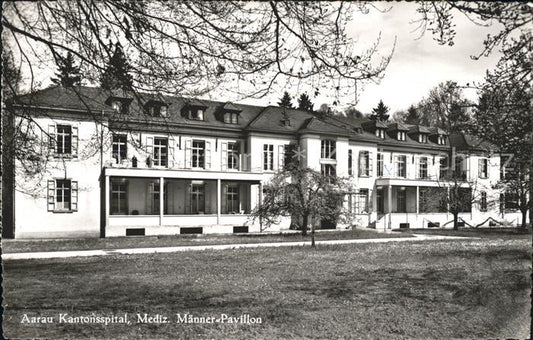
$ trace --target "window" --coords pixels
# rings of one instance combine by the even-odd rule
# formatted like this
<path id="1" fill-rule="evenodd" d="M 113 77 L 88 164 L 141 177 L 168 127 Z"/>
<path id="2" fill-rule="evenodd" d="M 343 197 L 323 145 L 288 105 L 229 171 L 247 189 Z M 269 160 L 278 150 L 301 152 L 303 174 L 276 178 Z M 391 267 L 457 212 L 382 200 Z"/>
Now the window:
<path id="1" fill-rule="evenodd" d="M 348 150 L 348 175 L 353 175 L 353 152 L 350 148 L 350 150 Z"/>
<path id="2" fill-rule="evenodd" d="M 161 197 L 160 192 L 160 185 L 159 181 L 155 181 L 151 183 L 151 203 L 152 209 L 151 213 L 154 214 L 159 214 L 160 212 L 160 201 Z M 167 184 L 164 184 L 163 192 L 163 205 L 164 203 L 163 210 L 166 215 L 168 213 Z"/>
<path id="3" fill-rule="evenodd" d="M 321 158 L 324 159 L 336 159 L 336 154 L 335 156 L 336 150 L 336 141 L 332 140 L 322 140 L 321 143 Z"/>
<path id="4" fill-rule="evenodd" d="M 488 170 L 489 163 L 487 158 L 482 158 L 478 160 L 478 174 L 479 178 L 488 178 L 488 174 L 489 168 Z"/>
<path id="5" fill-rule="evenodd" d="M 441 157 L 439 163 L 439 178 L 442 178 L 440 179 L 447 177 L 448 165 L 448 158 L 446 157 Z"/>
<path id="6" fill-rule="evenodd" d="M 228 143 L 227 162 L 227 168 L 230 169 L 238 170 L 239 168 L 239 153 L 240 155 L 239 148 L 239 144 L 237 143 Z"/>
<path id="7" fill-rule="evenodd" d="M 189 107 L 188 111 L 187 112 L 187 118 L 193 120 L 204 120 L 204 108 L 202 107 Z"/>
<path id="8" fill-rule="evenodd" d="M 438 138 L 438 144 L 441 145 L 446 145 L 446 136 L 444 135 L 439 135 Z"/>
<path id="9" fill-rule="evenodd" d="M 466 179 L 466 173 L 463 169 L 463 158 L 460 156 L 456 156 L 455 159 L 455 176 L 460 179 Z"/>
<path id="10" fill-rule="evenodd" d="M 485 192 L 481 192 L 480 195 L 480 211 L 485 212 L 487 211 L 487 193 Z"/>
<path id="11" fill-rule="evenodd" d="M 78 205 L 78 186 L 77 181 L 73 181 L 69 179 L 59 179 L 55 180 L 48 180 L 48 211 L 53 212 L 70 212 L 77 211 Z"/>
<path id="12" fill-rule="evenodd" d="M 237 184 L 227 185 L 226 201 L 227 199 L 226 206 L 226 213 L 238 213 L 240 212 L 239 201 L 239 187 Z"/>
<path id="13" fill-rule="evenodd" d="M 168 162 L 168 139 L 166 138 L 156 138 L 158 137 L 154 138 L 154 146 L 153 151 L 154 165 L 157 166 L 167 166 Z"/>
<path id="14" fill-rule="evenodd" d="M 427 134 L 419 134 L 419 142 L 422 143 L 426 143 L 428 142 L 428 138 Z"/>
<path id="15" fill-rule="evenodd" d="M 396 156 L 396 176 L 405 178 L 406 176 L 406 156 L 404 155 L 399 155 L 401 156 Z"/>
<path id="16" fill-rule="evenodd" d="M 383 153 L 378 153 L 377 156 L 377 175 L 378 177 L 382 177 L 383 175 L 384 162 Z"/>
<path id="17" fill-rule="evenodd" d="M 225 112 L 224 115 L 224 123 L 233 124 L 238 124 L 238 113 L 234 112 Z"/>
<path id="18" fill-rule="evenodd" d="M 150 104 L 152 105 L 147 105 L 145 108 L 145 113 L 151 116 L 156 117 L 165 117 L 167 116 L 167 112 L 168 110 L 166 105 L 158 104 Z"/>
<path id="19" fill-rule="evenodd" d="M 419 178 L 424 179 L 428 178 L 428 158 L 426 157 L 420 157 L 419 162 Z"/>
<path id="20" fill-rule="evenodd" d="M 368 189 L 360 189 L 358 194 L 356 196 L 356 204 L 355 213 L 360 214 L 368 213 L 369 209 L 368 208 Z"/>
<path id="21" fill-rule="evenodd" d="M 111 189 L 110 214 L 121 214 L 123 215 L 128 214 L 128 210 L 127 189 L 128 183 L 124 181 L 125 182 L 111 182 Z"/>
<path id="22" fill-rule="evenodd" d="M 385 138 L 385 130 L 383 129 L 377 128 L 375 132 L 376 137 L 383 139 Z"/>
<path id="23" fill-rule="evenodd" d="M 118 134 L 114 134 L 112 137 L 112 156 L 119 164 L 121 160 L 123 160 L 127 158 L 127 135 Z"/>
<path id="24" fill-rule="evenodd" d="M 406 212 L 406 191 L 404 188 L 403 191 L 400 187 L 400 190 L 397 191 L 397 212 L 402 213 Z"/>
<path id="25" fill-rule="evenodd" d="M 192 143 L 192 167 L 195 168 L 205 168 L 205 141 L 199 140 L 193 140 Z"/>
<path id="26" fill-rule="evenodd" d="M 359 156 L 359 177 L 363 177 L 370 176 L 371 174 L 371 164 L 370 155 L 369 151 L 360 151 Z"/>
<path id="27" fill-rule="evenodd" d="M 406 139 L 406 132 L 402 131 L 398 131 L 397 134 L 397 140 L 401 141 L 405 141 Z"/>
<path id="28" fill-rule="evenodd" d="M 203 214 L 205 210 L 205 192 L 204 185 L 202 184 L 192 184 L 191 187 L 191 213 L 199 214 Z"/>
<path id="29" fill-rule="evenodd" d="M 336 174 L 336 169 L 334 164 L 321 164 L 321 174 L 324 176 L 335 176 Z"/>
<path id="30" fill-rule="evenodd" d="M 289 145 L 285 145 L 283 158 L 284 157 L 283 163 L 285 168 L 289 167 L 290 166 L 297 165 L 298 161 L 296 158 L 297 147 L 293 144 L 287 144 Z"/>
<path id="31" fill-rule="evenodd" d="M 271 144 L 264 144 L 263 151 L 263 169 L 266 170 L 273 170 L 274 166 L 273 165 L 274 156 L 273 154 L 274 146 Z"/>
<path id="32" fill-rule="evenodd" d="M 76 156 L 78 147 L 78 128 L 73 126 L 67 125 L 60 125 L 50 125 L 48 128 L 48 133 L 50 140 L 50 148 L 56 156 Z"/>
<path id="33" fill-rule="evenodd" d="M 377 189 L 376 192 L 376 203 L 377 205 L 376 210 L 377 208 L 377 213 L 383 214 L 384 212 L 384 193 L 383 189 Z"/>

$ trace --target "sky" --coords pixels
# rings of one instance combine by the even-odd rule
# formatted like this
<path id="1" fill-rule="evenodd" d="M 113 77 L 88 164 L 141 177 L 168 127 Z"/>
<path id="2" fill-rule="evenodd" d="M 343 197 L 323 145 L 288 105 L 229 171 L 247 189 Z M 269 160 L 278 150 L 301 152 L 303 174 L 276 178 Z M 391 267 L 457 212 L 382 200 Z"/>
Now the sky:
<path id="1" fill-rule="evenodd" d="M 357 103 L 354 98 L 344 101 L 344 103 L 355 104 L 356 109 L 369 114 L 381 99 L 387 105 L 392 113 L 406 109 L 411 105 L 416 104 L 426 96 L 432 88 L 443 82 L 450 80 L 460 85 L 464 85 L 482 81 L 486 71 L 494 68 L 500 56 L 496 50 L 487 57 L 482 57 L 478 60 L 472 60 L 470 56 L 479 54 L 483 48 L 483 41 L 487 34 L 498 31 L 498 26 L 484 27 L 475 24 L 462 14 L 455 13 L 453 21 L 456 25 L 457 34 L 454 46 L 440 46 L 432 37 L 431 33 L 427 32 L 420 38 L 420 31 L 414 31 L 418 25 L 410 23 L 417 17 L 416 8 L 418 4 L 405 2 L 372 2 L 374 6 L 383 11 L 373 9 L 367 14 L 356 13 L 347 28 L 348 34 L 358 41 L 358 46 L 362 48 L 369 47 L 381 32 L 380 55 L 387 55 L 391 50 L 396 38 L 396 46 L 390 63 L 385 71 L 385 75 L 379 84 L 367 84 L 363 87 L 358 85 Z M 283 93 L 274 93 L 264 98 L 242 100 L 237 102 L 259 105 L 276 105 Z M 312 99 L 317 110 L 324 103 L 331 105 L 335 99 L 322 95 Z M 54 71 L 54 69 L 41 70 L 40 75 L 42 86 L 47 86 Z M 464 90 L 464 95 L 475 102 L 477 96 L 475 90 Z M 226 98 L 214 98 L 211 94 L 210 99 L 223 100 Z"/>
<path id="2" fill-rule="evenodd" d="M 404 2 L 379 2 L 374 5 L 382 10 L 390 8 L 385 14 L 373 9 L 369 14 L 355 15 L 348 28 L 349 34 L 363 44 L 369 44 L 375 40 L 381 31 L 381 50 L 385 55 L 391 50 L 395 37 L 397 38 L 394 54 L 382 80 L 379 84 L 368 84 L 362 90 L 358 88 L 358 101 L 355 107 L 364 113 L 370 113 L 381 99 L 393 112 L 406 109 L 412 104 L 416 104 L 428 94 L 430 89 L 447 80 L 452 80 L 462 86 L 483 80 L 486 70 L 494 68 L 499 58 L 499 53 L 494 52 L 488 57 L 483 57 L 478 60 L 472 60 L 470 56 L 479 54 L 483 47 L 483 41 L 487 34 L 495 31 L 497 27 L 478 27 L 462 14 L 453 15 L 457 33 L 454 46 L 442 46 L 432 39 L 431 33 L 427 32 L 419 40 L 420 32 L 413 32 L 418 25 L 409 23 L 416 17 L 416 4 Z M 250 100 L 245 102 L 266 105 L 275 105 L 282 95 L 273 95 L 266 100 L 258 101 Z M 333 98 L 317 97 L 314 101 L 316 110 L 323 103 L 332 104 Z M 464 94 L 468 99 L 476 100 L 477 96 L 475 90 L 464 90 Z"/>

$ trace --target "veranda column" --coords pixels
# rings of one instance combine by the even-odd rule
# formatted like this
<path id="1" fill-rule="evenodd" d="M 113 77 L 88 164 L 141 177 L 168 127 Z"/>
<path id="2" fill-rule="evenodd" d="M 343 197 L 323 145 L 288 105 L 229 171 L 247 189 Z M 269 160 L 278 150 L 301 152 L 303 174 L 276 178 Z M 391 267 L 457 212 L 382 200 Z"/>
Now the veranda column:
<path id="1" fill-rule="evenodd" d="M 221 180 L 219 179 L 217 179 L 217 224 L 220 224 L 221 210 Z"/>
<path id="2" fill-rule="evenodd" d="M 104 229 L 101 233 L 101 236 L 104 237 L 106 236 L 106 232 L 109 226 L 109 221 L 110 201 L 110 179 L 108 175 L 105 176 L 104 184 L 104 188 L 103 188 L 105 196 L 104 203 L 104 214 L 105 224 Z"/>
<path id="3" fill-rule="evenodd" d="M 392 186 L 390 185 L 388 185 L 388 214 L 389 216 L 388 229 L 391 229 L 392 223 Z"/>
<path id="4" fill-rule="evenodd" d="M 416 209 L 416 222 L 418 225 L 418 219 L 419 211 L 420 199 L 419 201 L 420 195 L 420 187 L 418 186 L 416 186 L 416 203 L 415 201 Z"/>
<path id="5" fill-rule="evenodd" d="M 160 177 L 159 190 L 159 215 L 159 224 L 160 226 L 163 225 L 164 204 L 164 178 L 162 177 Z"/>

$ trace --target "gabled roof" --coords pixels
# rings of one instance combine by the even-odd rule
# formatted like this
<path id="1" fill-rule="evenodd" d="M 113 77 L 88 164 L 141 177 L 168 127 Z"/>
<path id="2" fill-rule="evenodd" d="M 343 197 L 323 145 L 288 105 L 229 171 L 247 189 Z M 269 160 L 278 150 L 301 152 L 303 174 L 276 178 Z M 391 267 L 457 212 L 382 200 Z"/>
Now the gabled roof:
<path id="1" fill-rule="evenodd" d="M 225 111 L 242 111 L 242 110 L 231 102 L 227 102 L 223 105 L 222 109 Z"/>
<path id="2" fill-rule="evenodd" d="M 361 123 L 362 127 L 369 129 L 367 128 L 377 129 L 375 128 L 387 129 L 388 127 L 388 126 L 385 122 L 378 120 L 367 120 Z"/>
<path id="3" fill-rule="evenodd" d="M 409 127 L 402 123 L 396 122 L 388 125 L 388 131 L 409 131 Z"/>
<path id="4" fill-rule="evenodd" d="M 430 129 L 427 127 L 419 125 L 407 125 L 409 128 L 409 133 L 430 133 Z"/>
<path id="5" fill-rule="evenodd" d="M 316 133 L 334 135 L 339 136 L 350 137 L 351 135 L 350 131 L 346 129 L 339 127 L 320 119 L 316 117 L 310 117 L 306 121 L 298 131 L 300 134 L 309 133 Z"/>
<path id="6" fill-rule="evenodd" d="M 498 152 L 499 148 L 495 145 L 487 141 L 481 139 L 475 136 L 459 132 L 455 132 L 449 135 L 450 145 L 454 147 L 458 150 L 483 151 L 487 151 Z"/>
<path id="7" fill-rule="evenodd" d="M 448 133 L 444 130 L 438 127 L 432 127 L 430 128 L 429 128 L 431 136 L 432 135 L 448 135 Z"/>

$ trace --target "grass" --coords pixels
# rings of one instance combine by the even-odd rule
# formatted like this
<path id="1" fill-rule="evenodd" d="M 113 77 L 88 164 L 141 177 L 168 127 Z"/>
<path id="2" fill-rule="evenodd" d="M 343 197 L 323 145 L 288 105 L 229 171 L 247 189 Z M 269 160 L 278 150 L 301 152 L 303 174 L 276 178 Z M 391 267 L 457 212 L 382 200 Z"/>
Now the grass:
<path id="1" fill-rule="evenodd" d="M 289 234 L 235 234 L 174 235 L 156 236 L 126 237 L 74 239 L 47 239 L 25 240 L 2 240 L 2 252 L 9 253 L 53 251 L 78 250 L 107 249 L 134 248 L 180 246 L 223 244 L 254 243 L 307 241 L 311 243 L 311 235 L 304 237 L 298 233 L 291 233 Z M 373 230 L 354 229 L 350 230 L 320 231 L 316 233 L 316 240 L 359 239 L 401 237 L 410 237 L 413 235 L 395 233 L 389 234 L 383 233 L 379 233 Z"/>
<path id="2" fill-rule="evenodd" d="M 495 239 L 531 239 L 531 229 L 513 228 L 460 228 L 459 230 L 435 228 L 437 229 L 397 229 L 404 234 L 421 234 L 436 235 L 453 236 L 476 237 Z"/>
<path id="3" fill-rule="evenodd" d="M 320 246 L 316 249 L 296 247 L 268 249 L 249 249 L 161 254 L 19 261 L 5 261 L 4 266 L 4 332 L 7 337 L 126 339 L 154 338 L 163 339 L 187 338 L 244 339 L 300 339 L 304 338 L 325 339 L 350 338 L 375 339 L 387 338 L 398 339 L 412 338 L 427 339 L 515 337 L 524 338 L 528 333 L 531 259 L 529 242 L 524 239 L 483 239 L 479 240 L 442 241 L 334 246 Z M 262 318 L 262 324 L 251 325 L 241 324 L 113 324 L 106 326 L 98 324 L 75 325 L 69 324 L 20 324 L 24 312 L 31 316 L 54 316 L 66 312 L 72 315 L 101 315 L 129 313 L 133 319 L 135 313 L 163 314 L 174 320 L 174 313 L 191 313 L 197 316 L 240 315 L 244 313 Z"/>

